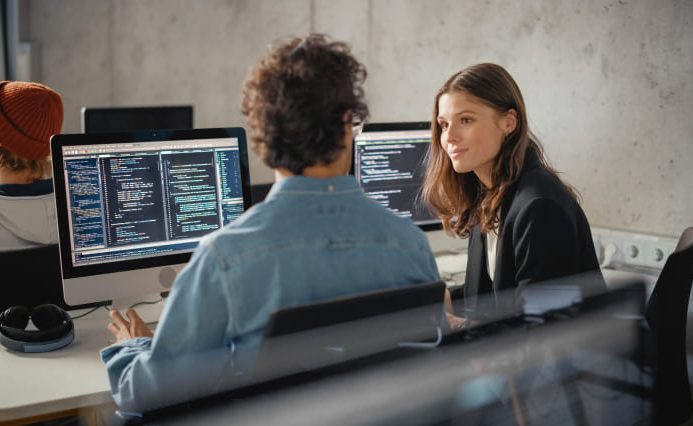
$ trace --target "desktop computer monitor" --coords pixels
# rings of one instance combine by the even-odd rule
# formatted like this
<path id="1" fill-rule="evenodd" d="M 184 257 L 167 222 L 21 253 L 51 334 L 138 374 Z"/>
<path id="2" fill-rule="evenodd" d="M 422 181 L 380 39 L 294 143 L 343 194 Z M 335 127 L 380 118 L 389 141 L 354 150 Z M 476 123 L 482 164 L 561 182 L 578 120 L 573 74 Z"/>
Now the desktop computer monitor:
<path id="1" fill-rule="evenodd" d="M 186 262 L 202 237 L 236 219 L 251 205 L 246 137 L 243 128 L 207 129 L 126 133 L 68 134 L 52 136 L 51 144 L 64 297 L 68 306 L 113 301 L 141 301 L 168 290 L 176 273 Z"/>
<path id="2" fill-rule="evenodd" d="M 193 106 L 188 105 L 180 106 L 159 106 L 137 107 L 83 107 L 81 111 L 82 123 L 82 132 L 86 133 L 109 132 L 126 132 L 148 130 L 175 129 L 193 129 Z"/>
<path id="3" fill-rule="evenodd" d="M 365 126 L 362 133 L 354 138 L 354 174 L 365 193 L 399 216 L 411 218 L 418 226 L 425 230 L 436 230 L 442 228 L 440 220 L 431 212 L 420 198 L 420 193 L 425 171 L 425 160 L 431 141 L 430 122 L 410 122 L 408 123 L 372 123 Z"/>

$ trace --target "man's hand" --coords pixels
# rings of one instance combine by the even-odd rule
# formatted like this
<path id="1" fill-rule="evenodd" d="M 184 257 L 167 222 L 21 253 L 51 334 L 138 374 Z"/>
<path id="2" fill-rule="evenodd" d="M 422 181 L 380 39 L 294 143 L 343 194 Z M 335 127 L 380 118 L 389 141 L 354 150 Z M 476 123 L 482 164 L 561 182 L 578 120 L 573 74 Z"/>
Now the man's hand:
<path id="1" fill-rule="evenodd" d="M 464 328 L 467 324 L 466 325 L 467 319 L 454 315 L 454 313 L 450 291 L 446 287 L 444 295 L 444 302 L 446 318 L 448 325 L 451 330 L 458 330 Z"/>
<path id="2" fill-rule="evenodd" d="M 446 312 L 446 319 L 448 323 L 449 328 L 452 330 L 459 330 L 463 328 L 468 325 L 467 323 L 467 319 L 456 316 L 448 312 Z"/>
<path id="3" fill-rule="evenodd" d="M 130 308 L 126 312 L 128 319 L 131 321 L 128 321 L 121 315 L 119 311 L 115 309 L 111 309 L 109 315 L 113 321 L 108 326 L 108 330 L 116 337 L 116 342 L 120 342 L 137 337 L 153 337 L 152 333 L 134 309 Z"/>

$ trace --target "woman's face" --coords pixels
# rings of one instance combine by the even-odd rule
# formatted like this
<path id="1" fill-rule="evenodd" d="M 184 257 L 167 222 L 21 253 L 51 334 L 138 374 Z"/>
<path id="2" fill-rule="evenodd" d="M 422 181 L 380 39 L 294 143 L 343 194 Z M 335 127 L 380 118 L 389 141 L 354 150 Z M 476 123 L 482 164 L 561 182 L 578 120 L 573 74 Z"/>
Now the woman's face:
<path id="1" fill-rule="evenodd" d="M 438 103 L 438 112 L 437 121 L 441 129 L 441 144 L 451 161 L 455 172 L 460 173 L 474 172 L 486 187 L 491 187 L 491 172 L 505 136 L 514 130 L 516 121 L 514 109 L 501 114 L 475 97 L 463 92 L 449 92 L 440 96 Z"/>

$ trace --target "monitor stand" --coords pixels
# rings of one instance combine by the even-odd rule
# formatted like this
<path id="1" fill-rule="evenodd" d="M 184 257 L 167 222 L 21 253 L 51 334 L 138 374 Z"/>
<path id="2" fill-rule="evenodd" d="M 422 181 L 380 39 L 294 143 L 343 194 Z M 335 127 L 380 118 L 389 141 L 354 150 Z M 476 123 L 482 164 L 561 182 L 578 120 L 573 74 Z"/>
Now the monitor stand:
<path id="1" fill-rule="evenodd" d="M 153 270 L 158 279 L 159 289 L 164 291 L 140 295 L 135 298 L 131 297 L 116 298 L 112 300 L 111 307 L 118 309 L 124 317 L 128 308 L 133 307 L 149 328 L 153 331 L 157 324 L 165 303 L 167 297 L 179 270 L 183 268 L 186 264 L 176 264 Z M 143 279 L 141 276 L 136 278 Z"/>

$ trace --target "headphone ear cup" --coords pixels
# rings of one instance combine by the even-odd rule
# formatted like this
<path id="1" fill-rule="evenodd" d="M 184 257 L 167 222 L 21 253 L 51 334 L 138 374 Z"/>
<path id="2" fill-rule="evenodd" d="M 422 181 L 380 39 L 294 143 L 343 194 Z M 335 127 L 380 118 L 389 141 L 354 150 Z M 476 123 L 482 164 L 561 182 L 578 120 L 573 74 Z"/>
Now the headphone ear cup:
<path id="1" fill-rule="evenodd" d="M 52 329 L 61 325 L 64 323 L 65 319 L 64 311 L 56 305 L 48 304 L 42 304 L 32 309 L 31 316 L 31 320 L 38 330 L 44 331 Z"/>
<path id="2" fill-rule="evenodd" d="M 24 330 L 27 327 L 30 315 L 29 311 L 26 307 L 22 306 L 12 306 L 4 311 L 1 316 L 3 326 Z"/>
<path id="3" fill-rule="evenodd" d="M 8 325 L 8 319 L 15 325 L 21 325 L 20 322 L 29 311 L 25 308 L 13 312 L 8 310 L 0 314 L 0 344 L 12 350 L 20 352 L 47 352 L 61 348 L 71 343 L 74 339 L 74 324 L 69 314 L 56 305 L 41 305 L 34 308 L 31 313 L 31 319 L 38 330 L 24 330 L 28 321 L 19 329 Z"/>

